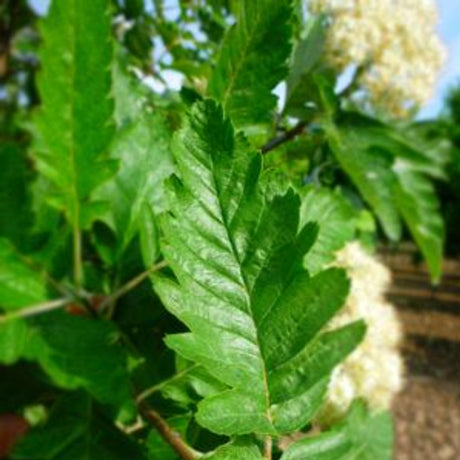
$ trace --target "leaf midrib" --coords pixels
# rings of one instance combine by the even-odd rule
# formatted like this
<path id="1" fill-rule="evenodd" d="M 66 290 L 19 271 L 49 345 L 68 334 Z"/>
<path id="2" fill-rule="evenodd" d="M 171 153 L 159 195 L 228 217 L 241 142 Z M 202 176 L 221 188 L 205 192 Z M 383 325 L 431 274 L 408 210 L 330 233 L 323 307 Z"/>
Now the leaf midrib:
<path id="1" fill-rule="evenodd" d="M 255 33 L 260 23 L 260 9 L 257 9 L 257 20 L 255 21 L 255 25 L 250 31 L 251 33 L 245 32 L 248 38 L 243 49 L 244 50 L 242 54 L 245 58 L 240 59 L 238 64 L 231 76 L 229 80 L 229 84 L 226 89 L 224 95 L 222 99 L 222 103 L 225 108 L 227 108 L 227 103 L 230 96 L 233 91 L 233 88 L 236 82 L 241 69 L 246 62 L 248 53 L 248 51 L 252 46 L 252 42 L 254 38 Z M 240 24 L 236 24 L 234 31 Z M 246 29 L 247 31 L 247 22 L 245 19 Z M 246 15 L 246 10 L 244 14 Z"/>
<path id="2" fill-rule="evenodd" d="M 238 266 L 238 271 L 239 271 L 247 301 L 248 311 L 248 316 L 252 322 L 255 333 L 255 342 L 257 346 L 259 360 L 262 370 L 262 377 L 267 410 L 266 415 L 268 421 L 273 424 L 272 416 L 270 411 L 271 405 L 271 401 L 268 384 L 268 374 L 263 357 L 261 344 L 257 326 L 255 322 L 251 305 L 251 298 L 249 286 L 245 276 L 242 270 L 242 264 L 239 258 L 235 243 L 232 236 L 229 231 L 229 225 L 224 215 L 220 191 L 216 179 L 214 160 L 212 154 L 210 157 L 213 186 L 216 192 L 217 202 L 219 206 L 219 211 L 230 246 L 232 254 Z"/>

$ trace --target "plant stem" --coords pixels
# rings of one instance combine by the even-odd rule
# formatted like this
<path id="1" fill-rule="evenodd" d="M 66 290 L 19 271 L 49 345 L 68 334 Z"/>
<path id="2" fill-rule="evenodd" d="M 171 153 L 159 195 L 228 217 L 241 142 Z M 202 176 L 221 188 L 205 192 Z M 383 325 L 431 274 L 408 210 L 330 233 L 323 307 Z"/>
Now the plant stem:
<path id="1" fill-rule="evenodd" d="M 122 286 L 112 294 L 105 298 L 100 304 L 98 308 L 98 312 L 102 312 L 114 302 L 121 297 L 132 290 L 145 280 L 150 274 L 163 268 L 168 265 L 166 261 L 161 261 L 135 277 Z"/>
<path id="2" fill-rule="evenodd" d="M 194 364 L 189 367 L 181 371 L 169 378 L 153 386 L 148 388 L 141 393 L 137 396 L 136 401 L 139 404 L 153 394 L 159 391 L 168 384 L 177 380 L 181 377 L 187 374 L 199 366 L 198 364 Z"/>
<path id="3" fill-rule="evenodd" d="M 143 404 L 141 404 L 140 409 L 142 415 L 158 432 L 163 438 L 183 460 L 194 460 L 198 458 L 197 452 L 196 452 L 188 445 L 187 445 L 178 432 L 177 432 L 161 417 L 159 413 Z"/>
<path id="4" fill-rule="evenodd" d="M 73 235 L 73 244 L 74 280 L 75 289 L 78 291 L 82 285 L 83 281 L 82 253 L 81 234 L 78 226 L 78 222 L 74 224 Z"/>
<path id="5" fill-rule="evenodd" d="M 261 154 L 265 154 L 279 146 L 284 143 L 294 138 L 303 132 L 307 125 L 307 122 L 303 121 L 299 121 L 296 126 L 279 136 L 272 139 L 265 144 L 261 149 Z"/>
<path id="6" fill-rule="evenodd" d="M 265 439 L 264 452 L 264 457 L 268 460 L 272 460 L 272 454 L 273 442 L 271 436 L 267 436 Z"/>
<path id="7" fill-rule="evenodd" d="M 69 298 L 61 298 L 58 299 L 38 304 L 16 311 L 8 313 L 4 315 L 0 316 L 0 323 L 8 322 L 9 321 L 15 319 L 28 317 L 47 312 L 64 307 L 73 300 Z"/>

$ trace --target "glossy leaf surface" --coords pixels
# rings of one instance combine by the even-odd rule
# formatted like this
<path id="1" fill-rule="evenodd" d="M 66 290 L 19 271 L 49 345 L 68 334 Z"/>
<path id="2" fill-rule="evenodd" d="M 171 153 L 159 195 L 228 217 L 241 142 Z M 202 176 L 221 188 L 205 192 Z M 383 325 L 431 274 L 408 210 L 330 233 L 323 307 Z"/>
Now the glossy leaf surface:
<path id="1" fill-rule="evenodd" d="M 166 238 L 163 250 L 179 282 L 163 277 L 156 277 L 155 287 L 167 308 L 188 326 L 192 332 L 168 336 L 167 344 L 185 357 L 202 365 L 214 376 L 230 387 L 227 391 L 205 398 L 199 405 L 197 420 L 203 426 L 219 434 L 271 433 L 288 432 L 301 427 L 311 418 L 319 405 L 327 384 L 329 372 L 362 338 L 365 329 L 360 322 L 334 332 L 320 334 L 320 330 L 342 305 L 348 292 L 348 282 L 343 271 L 333 268 L 312 277 L 302 268 L 302 259 L 313 243 L 317 233 L 316 225 L 307 225 L 298 232 L 300 200 L 290 188 L 283 195 L 275 194 L 259 180 L 261 157 L 250 149 L 243 136 L 234 134 L 232 126 L 215 102 L 205 101 L 194 106 L 184 128 L 176 139 L 174 151 L 180 174 L 171 178 L 168 184 L 170 212 L 163 217 L 162 225 Z"/>

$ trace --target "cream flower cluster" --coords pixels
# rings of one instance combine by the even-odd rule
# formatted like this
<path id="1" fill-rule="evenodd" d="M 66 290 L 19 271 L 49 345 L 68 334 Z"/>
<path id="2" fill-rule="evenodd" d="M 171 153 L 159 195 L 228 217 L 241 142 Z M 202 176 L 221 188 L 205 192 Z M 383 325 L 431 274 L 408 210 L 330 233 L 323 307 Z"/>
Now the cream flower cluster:
<path id="1" fill-rule="evenodd" d="M 329 324 L 327 330 L 343 326 L 359 319 L 363 319 L 367 326 L 366 336 L 361 344 L 333 372 L 325 402 L 318 419 L 321 423 L 328 424 L 343 417 L 354 398 L 363 398 L 373 410 L 389 409 L 393 396 L 403 387 L 403 364 L 398 348 L 401 337 L 401 328 L 392 305 L 385 300 L 384 295 L 391 280 L 390 272 L 386 267 L 365 251 L 359 243 L 351 242 L 338 253 L 335 265 L 346 269 L 351 281 L 350 293 L 343 308 Z"/>
<path id="2" fill-rule="evenodd" d="M 311 14 L 326 14 L 330 21 L 330 25 L 326 41 L 326 55 L 329 62 L 333 67 L 343 70 L 351 64 L 363 70 L 359 74 L 359 84 L 366 92 L 367 99 L 376 108 L 396 117 L 404 117 L 412 107 L 421 105 L 431 98 L 437 78 L 445 60 L 446 50 L 435 30 L 437 19 L 436 0 L 308 0 L 307 7 Z"/>

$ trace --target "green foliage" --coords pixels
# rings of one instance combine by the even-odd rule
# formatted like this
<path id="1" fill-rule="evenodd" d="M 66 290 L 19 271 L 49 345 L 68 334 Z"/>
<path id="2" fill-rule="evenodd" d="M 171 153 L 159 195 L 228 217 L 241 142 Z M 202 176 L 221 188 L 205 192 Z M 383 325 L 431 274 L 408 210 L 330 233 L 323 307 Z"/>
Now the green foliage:
<path id="1" fill-rule="evenodd" d="M 348 296 L 349 281 L 344 270 L 329 268 L 338 250 L 364 232 L 368 242 L 401 239 L 405 225 L 423 253 L 435 280 L 441 275 L 443 227 L 433 181 L 445 179 L 446 148 L 438 142 L 448 128 L 430 125 L 386 122 L 358 111 L 346 94 L 335 91 L 337 77 L 323 60 L 326 20 L 302 17 L 300 2 L 288 0 L 221 0 L 148 4 L 140 0 L 52 0 L 47 16 L 38 22 L 25 0 L 0 6 L 0 29 L 5 32 L 6 54 L 0 49 L 0 121 L 0 393 L 0 413 L 29 414 L 39 407 L 37 424 L 8 456 L 13 459 L 126 459 L 152 460 L 209 459 L 390 459 L 392 439 L 388 414 L 371 414 L 362 403 L 356 405 L 344 421 L 318 434 L 313 430 L 333 369 L 358 345 L 366 330 L 361 320 L 331 332 L 327 326 Z M 281 453 L 277 441 L 300 433 L 307 435 Z M 283 108 L 274 89 L 285 82 L 286 100 Z M 372 226 L 376 215 L 384 234 Z"/>
<path id="2" fill-rule="evenodd" d="M 432 280 L 436 283 L 441 277 L 444 237 L 444 228 L 440 213 L 439 203 L 429 176 L 443 177 L 442 160 L 431 157 L 430 153 L 418 150 L 419 145 L 414 144 L 411 138 L 403 139 L 396 129 L 377 121 L 353 112 L 338 114 L 337 120 L 330 120 L 326 126 L 329 144 L 338 162 L 376 214 L 389 238 L 398 241 L 401 237 L 401 217 L 416 241 L 427 262 Z"/>
<path id="3" fill-rule="evenodd" d="M 124 251 L 142 226 L 148 225 L 148 221 L 143 224 L 141 220 L 150 214 L 148 209 L 158 211 L 162 209 L 162 182 L 172 171 L 172 165 L 169 147 L 170 137 L 170 131 L 161 115 L 157 114 L 147 114 L 120 130 L 111 147 L 112 157 L 120 161 L 121 166 L 116 176 L 101 187 L 97 193 L 97 198 L 110 204 L 110 214 L 108 219 L 116 234 L 120 245 L 117 251 Z M 156 166 L 152 172 L 152 165 Z"/>
<path id="4" fill-rule="evenodd" d="M 302 460 L 306 459 L 313 460 L 389 460 L 393 458 L 392 451 L 387 447 L 392 444 L 393 436 L 393 429 L 391 420 L 387 413 L 369 414 L 361 402 L 357 402 L 351 409 L 344 422 L 333 429 L 315 438 L 308 437 L 291 445 L 282 456 L 280 460 Z"/>
<path id="5" fill-rule="evenodd" d="M 3 142 L 0 146 L 0 237 L 6 237 L 13 241 L 18 245 L 23 244 L 27 227 L 30 226 L 33 218 L 30 207 L 30 195 L 27 189 L 27 183 L 31 180 L 31 175 L 27 168 L 26 159 L 20 145 L 14 142 Z"/>
<path id="6" fill-rule="evenodd" d="M 286 62 L 291 50 L 289 41 L 291 33 L 290 20 L 292 12 L 290 0 L 255 0 L 250 2 L 235 3 L 236 24 L 229 29 L 223 40 L 215 68 L 209 82 L 209 95 L 222 102 L 225 112 L 230 116 L 236 127 L 251 130 L 256 126 L 270 121 L 277 99 L 271 92 L 275 87 L 287 74 Z"/>
<path id="7" fill-rule="evenodd" d="M 38 169 L 53 185 L 47 200 L 58 208 L 64 210 L 70 222 L 76 227 L 86 227 L 100 212 L 100 203 L 91 201 L 91 195 L 96 188 L 114 173 L 116 164 L 108 159 L 108 146 L 113 136 L 113 101 L 111 97 L 111 67 L 113 59 L 113 43 L 111 39 L 109 9 L 106 0 L 68 0 L 52 2 L 49 14 L 42 24 L 43 45 L 40 52 L 41 70 L 37 81 L 42 104 L 34 119 L 35 142 L 33 150 Z"/>
<path id="8" fill-rule="evenodd" d="M 10 242 L 5 239 L 0 239 L 0 258 L 3 262 L 0 266 L 0 305 L 3 310 L 8 311 L 36 303 L 38 303 L 46 299 L 46 290 L 43 277 L 38 274 L 25 264 Z"/>
<path id="9" fill-rule="evenodd" d="M 47 291 L 44 277 L 34 271 L 25 264 L 9 244 L 0 240 L 0 254 L 2 262 L 0 273 L 0 307 L 8 313 L 0 321 L 0 363 L 11 364 L 21 359 L 37 362 L 58 386 L 70 389 L 85 388 L 101 402 L 114 404 L 119 407 L 131 405 L 130 390 L 124 352 L 116 343 L 118 333 L 114 325 L 107 322 L 97 322 L 92 319 L 68 315 L 62 312 L 49 313 L 45 316 L 32 316 L 26 320 L 18 316 L 7 316 L 15 313 L 20 315 L 22 307 L 29 307 L 27 311 L 39 309 L 47 299 Z M 110 377 L 100 370 L 105 368 L 111 369 Z"/>
<path id="10" fill-rule="evenodd" d="M 315 89 L 313 76 L 314 70 L 318 67 L 324 44 L 326 27 L 323 18 L 311 18 L 307 24 L 306 29 L 298 43 L 293 55 L 289 74 L 286 82 L 287 88 L 285 111 L 295 116 L 309 118 L 313 110 L 306 108 L 305 101 L 311 100 L 317 102 L 319 94 Z"/>
<path id="11" fill-rule="evenodd" d="M 352 240 L 355 235 L 356 225 L 355 221 L 357 217 L 355 211 L 350 203 L 340 194 L 339 190 L 332 191 L 325 188 L 306 187 L 303 191 L 300 212 L 300 223 L 315 222 L 319 225 L 319 230 L 318 235 L 311 249 L 304 259 L 304 264 L 310 273 L 315 274 L 328 264 L 334 261 L 334 253 L 344 247 L 347 241 Z"/>
<path id="12" fill-rule="evenodd" d="M 102 409 L 93 403 L 89 397 L 83 393 L 76 392 L 63 395 L 54 405 L 44 426 L 34 429 L 17 447 L 11 458 L 15 460 L 40 460 L 44 459 L 55 460 L 61 459 L 74 460 L 120 460 L 130 458 L 138 460 L 148 460 L 147 456 L 136 442 L 108 422 Z"/>
<path id="13" fill-rule="evenodd" d="M 254 153 L 241 135 L 234 135 L 232 126 L 212 100 L 194 105 L 184 128 L 176 138 L 174 153 L 181 179 L 173 176 L 168 183 L 170 211 L 163 217 L 162 224 L 166 240 L 163 251 L 180 283 L 161 276 L 156 279 L 155 288 L 169 310 L 188 325 L 192 332 L 167 337 L 167 344 L 185 357 L 199 363 L 231 389 L 204 399 L 199 405 L 197 419 L 201 425 L 215 432 L 230 435 L 250 433 L 273 434 L 289 432 L 305 425 L 317 410 L 326 387 L 328 373 L 361 339 L 364 331 L 362 324 L 355 324 L 333 333 L 319 334 L 321 328 L 343 304 L 348 290 L 348 284 L 342 271 L 332 269 L 311 278 L 301 267 L 302 258 L 311 246 L 316 235 L 316 226 L 307 225 L 297 233 L 299 214 L 299 198 L 290 190 L 273 197 L 263 183 L 259 184 L 261 157 Z"/>
<path id="14" fill-rule="evenodd" d="M 256 445 L 249 440 L 241 439 L 219 448 L 210 456 L 204 458 L 211 460 L 263 460 L 263 456 L 261 455 L 260 451 Z"/>

